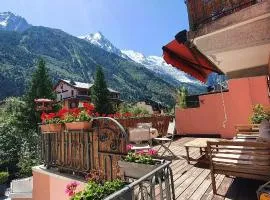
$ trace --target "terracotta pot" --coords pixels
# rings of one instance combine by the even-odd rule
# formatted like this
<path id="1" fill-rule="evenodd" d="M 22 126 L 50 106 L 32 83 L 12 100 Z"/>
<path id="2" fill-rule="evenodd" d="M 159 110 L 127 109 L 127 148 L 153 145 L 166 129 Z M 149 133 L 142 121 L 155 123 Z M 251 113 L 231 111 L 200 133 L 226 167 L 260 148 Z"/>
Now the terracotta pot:
<path id="1" fill-rule="evenodd" d="M 61 132 L 62 128 L 62 124 L 47 124 L 43 125 L 40 125 L 41 129 L 42 132 L 44 133 L 48 132 L 52 133 L 50 132 L 54 133 L 53 132 L 57 133 Z"/>
<path id="2" fill-rule="evenodd" d="M 155 169 L 162 164 L 162 160 L 157 160 L 156 164 L 152 165 L 146 164 L 137 163 L 133 162 L 129 162 L 121 160 L 117 162 L 120 168 L 124 174 L 125 177 L 128 177 L 138 179 L 149 173 Z"/>
<path id="3" fill-rule="evenodd" d="M 90 130 L 92 126 L 92 121 L 88 122 L 86 121 L 84 122 L 75 122 L 65 123 L 65 126 L 67 130 Z"/>

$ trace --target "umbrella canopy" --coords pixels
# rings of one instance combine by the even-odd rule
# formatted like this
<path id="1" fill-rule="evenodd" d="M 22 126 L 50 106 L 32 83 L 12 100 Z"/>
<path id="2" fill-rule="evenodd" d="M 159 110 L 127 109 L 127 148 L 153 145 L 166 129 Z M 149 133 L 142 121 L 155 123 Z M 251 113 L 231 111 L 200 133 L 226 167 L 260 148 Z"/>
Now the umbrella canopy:
<path id="1" fill-rule="evenodd" d="M 186 31 L 181 31 L 175 36 L 175 40 L 172 41 L 165 46 L 163 46 L 163 57 L 166 62 L 174 67 L 175 67 L 189 74 L 199 80 L 203 82 L 206 82 L 207 78 L 210 73 L 215 72 L 219 74 L 223 74 L 223 72 L 217 68 L 215 64 L 214 64 L 204 55 L 197 49 L 195 45 L 191 44 L 188 44 L 186 35 Z"/>

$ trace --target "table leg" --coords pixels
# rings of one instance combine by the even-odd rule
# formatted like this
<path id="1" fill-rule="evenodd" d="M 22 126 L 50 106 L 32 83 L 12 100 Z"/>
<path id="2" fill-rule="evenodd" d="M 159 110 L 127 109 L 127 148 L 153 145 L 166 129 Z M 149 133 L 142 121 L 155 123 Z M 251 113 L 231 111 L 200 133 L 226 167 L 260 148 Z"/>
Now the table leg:
<path id="1" fill-rule="evenodd" d="M 189 150 L 189 147 L 185 147 L 187 155 L 187 163 L 190 164 Z"/>

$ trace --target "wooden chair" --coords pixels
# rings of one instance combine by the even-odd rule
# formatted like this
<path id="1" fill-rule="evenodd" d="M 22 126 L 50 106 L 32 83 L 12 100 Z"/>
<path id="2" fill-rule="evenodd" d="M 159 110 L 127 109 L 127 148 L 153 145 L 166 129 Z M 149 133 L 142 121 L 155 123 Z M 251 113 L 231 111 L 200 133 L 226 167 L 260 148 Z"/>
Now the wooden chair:
<path id="1" fill-rule="evenodd" d="M 151 147 L 149 143 L 150 133 L 150 132 L 149 128 L 128 128 L 128 130 L 129 142 L 130 142 L 134 143 L 131 149 L 132 150 L 136 151 L 145 150 L 151 149 Z"/>
<path id="2" fill-rule="evenodd" d="M 239 177 L 252 179 L 270 181 L 270 142 L 249 142 L 227 141 L 219 141 L 217 142 L 207 142 L 207 149 L 210 161 L 211 178 L 212 180 L 213 193 L 216 194 L 217 192 L 215 180 L 215 174 L 226 174 L 224 175 Z"/>
<path id="3" fill-rule="evenodd" d="M 167 134 L 165 136 L 161 137 L 154 138 L 154 140 L 158 142 L 160 146 L 158 150 L 157 150 L 159 153 L 162 148 L 164 150 L 161 155 L 162 156 L 167 152 L 173 156 L 176 157 L 176 155 L 170 150 L 170 146 L 174 138 L 175 133 L 176 135 L 175 121 L 174 121 L 170 123 L 169 122 L 168 131 L 167 129 Z"/>

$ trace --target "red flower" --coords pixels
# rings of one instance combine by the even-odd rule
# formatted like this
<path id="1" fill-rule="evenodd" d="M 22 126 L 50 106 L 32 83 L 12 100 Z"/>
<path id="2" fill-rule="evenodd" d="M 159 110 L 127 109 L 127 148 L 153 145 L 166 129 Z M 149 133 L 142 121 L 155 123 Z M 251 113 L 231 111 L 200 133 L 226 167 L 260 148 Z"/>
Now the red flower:
<path id="1" fill-rule="evenodd" d="M 70 109 L 69 112 L 69 113 L 75 117 L 77 117 L 79 115 L 80 111 L 80 109 L 78 108 L 72 108 L 74 109 Z"/>
<path id="2" fill-rule="evenodd" d="M 131 117 L 133 115 L 131 114 L 133 113 L 127 112 L 123 114 L 123 117 Z"/>
<path id="3" fill-rule="evenodd" d="M 120 118 L 121 116 L 121 114 L 119 113 L 115 113 L 114 116 L 114 118 Z"/>
<path id="4" fill-rule="evenodd" d="M 113 118 L 114 118 L 114 114 L 108 114 L 108 117 Z"/>
<path id="5" fill-rule="evenodd" d="M 106 114 L 102 114 L 102 117 L 106 117 Z"/>
<path id="6" fill-rule="evenodd" d="M 41 115 L 41 119 L 43 123 L 44 123 L 47 118 L 47 115 L 44 111 Z"/>
<path id="7" fill-rule="evenodd" d="M 86 102 L 85 103 L 84 101 L 83 106 L 87 111 L 88 113 L 92 113 L 93 112 L 95 108 L 94 105 Z"/>
<path id="8" fill-rule="evenodd" d="M 97 117 L 101 116 L 100 115 L 97 111 L 94 115 Z"/>
<path id="9" fill-rule="evenodd" d="M 68 109 L 62 108 L 64 109 L 59 110 L 56 115 L 58 117 L 62 119 L 63 119 L 68 112 L 69 112 Z"/>

